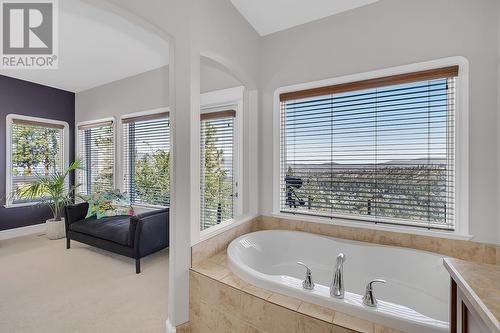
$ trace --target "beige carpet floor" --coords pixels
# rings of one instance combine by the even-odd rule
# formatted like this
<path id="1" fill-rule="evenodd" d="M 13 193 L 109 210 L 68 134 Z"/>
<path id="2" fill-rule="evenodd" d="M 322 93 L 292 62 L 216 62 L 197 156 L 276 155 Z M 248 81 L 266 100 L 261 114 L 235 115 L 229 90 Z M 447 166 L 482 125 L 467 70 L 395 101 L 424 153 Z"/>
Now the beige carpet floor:
<path id="1" fill-rule="evenodd" d="M 0 333 L 32 332 L 43 333 L 90 333 L 109 332 L 164 333 L 167 310 L 168 272 L 168 250 L 161 251 L 142 259 L 142 274 L 135 274 L 134 260 L 99 250 L 77 242 L 72 242 L 70 251 L 65 249 L 65 240 L 50 241 L 42 234 L 0 241 Z"/>

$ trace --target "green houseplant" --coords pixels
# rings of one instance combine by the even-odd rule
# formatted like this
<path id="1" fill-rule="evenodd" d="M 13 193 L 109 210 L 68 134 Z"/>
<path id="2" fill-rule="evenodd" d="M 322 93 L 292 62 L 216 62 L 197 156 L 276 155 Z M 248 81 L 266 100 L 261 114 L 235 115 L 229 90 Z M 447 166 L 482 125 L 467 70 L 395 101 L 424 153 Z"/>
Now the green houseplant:
<path id="1" fill-rule="evenodd" d="M 77 186 L 67 186 L 67 179 L 72 172 L 81 168 L 81 160 L 75 160 L 66 170 L 61 172 L 57 171 L 53 175 L 47 176 L 38 176 L 36 181 L 20 189 L 18 194 L 21 198 L 29 200 L 35 200 L 41 205 L 48 205 L 53 213 L 53 219 L 46 220 L 47 232 L 48 239 L 57 239 L 65 237 L 65 228 L 64 219 L 62 216 L 65 205 L 71 203 L 73 199 L 75 190 Z"/>

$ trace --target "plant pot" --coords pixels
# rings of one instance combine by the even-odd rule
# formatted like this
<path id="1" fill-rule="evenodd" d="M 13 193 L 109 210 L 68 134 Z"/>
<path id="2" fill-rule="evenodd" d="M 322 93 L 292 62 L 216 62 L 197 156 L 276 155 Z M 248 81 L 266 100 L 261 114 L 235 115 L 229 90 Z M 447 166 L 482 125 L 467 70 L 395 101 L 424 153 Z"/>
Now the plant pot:
<path id="1" fill-rule="evenodd" d="M 66 234 L 65 233 L 65 222 L 63 217 L 60 221 L 56 221 L 52 219 L 46 221 L 46 234 L 49 239 L 54 240 L 64 238 Z"/>

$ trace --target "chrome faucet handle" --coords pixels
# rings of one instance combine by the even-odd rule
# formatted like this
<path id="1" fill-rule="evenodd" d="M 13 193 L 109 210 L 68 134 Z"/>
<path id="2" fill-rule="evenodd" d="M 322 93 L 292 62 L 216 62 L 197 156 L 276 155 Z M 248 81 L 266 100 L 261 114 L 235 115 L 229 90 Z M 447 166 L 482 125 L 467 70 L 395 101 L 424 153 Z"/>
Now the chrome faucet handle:
<path id="1" fill-rule="evenodd" d="M 297 264 L 302 266 L 306 268 L 306 275 L 304 280 L 302 284 L 303 288 L 307 290 L 313 290 L 315 285 L 312 279 L 312 272 L 308 266 L 302 262 L 297 262 Z"/>
<path id="2" fill-rule="evenodd" d="M 386 281 L 381 279 L 376 279 L 372 280 L 367 284 L 365 294 L 363 298 L 363 303 L 368 306 L 372 307 L 376 307 L 378 303 L 373 290 L 373 284 L 376 283 L 386 283 Z"/>

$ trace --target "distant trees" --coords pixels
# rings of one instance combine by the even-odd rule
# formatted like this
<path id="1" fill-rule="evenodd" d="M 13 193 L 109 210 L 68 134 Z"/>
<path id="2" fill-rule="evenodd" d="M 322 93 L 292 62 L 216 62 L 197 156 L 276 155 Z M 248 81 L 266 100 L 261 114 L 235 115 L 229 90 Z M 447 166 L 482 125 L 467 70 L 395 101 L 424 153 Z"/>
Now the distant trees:
<path id="1" fill-rule="evenodd" d="M 203 204 L 202 229 L 204 229 L 228 219 L 232 218 L 233 206 L 233 188 L 232 179 L 228 178 L 228 171 L 225 167 L 224 154 L 224 150 L 217 147 L 217 129 L 208 122 L 205 126 L 205 131 L 202 155 L 204 166 L 202 170 L 203 192 Z"/>
<path id="2" fill-rule="evenodd" d="M 92 187 L 94 192 L 99 192 L 111 190 L 113 189 L 113 167 L 112 160 L 114 152 L 113 151 L 113 126 L 105 126 L 96 131 L 92 131 L 92 129 L 86 130 L 90 132 L 92 144 L 96 147 L 95 152 L 102 160 L 94 170 L 92 170 L 96 175 L 93 181 Z M 108 163 L 102 163 L 102 161 L 106 161 Z"/>
<path id="3" fill-rule="evenodd" d="M 223 149 L 218 147 L 217 129 L 213 126 L 207 123 L 203 138 L 203 145 L 201 158 L 203 163 L 202 174 L 203 180 L 202 195 L 202 215 L 203 229 L 221 222 L 232 217 L 233 207 L 233 186 L 231 176 L 225 164 L 225 153 Z M 134 190 L 137 201 L 159 205 L 168 205 L 170 196 L 170 151 L 159 149 L 158 150 L 136 156 L 134 167 Z"/>
<path id="4" fill-rule="evenodd" d="M 43 175 L 48 176 L 52 169 L 56 167 L 56 161 L 59 153 L 58 129 L 46 128 L 36 126 L 16 125 L 12 132 L 12 164 L 14 167 L 14 176 L 32 176 L 36 167 L 43 166 Z"/>
<path id="5" fill-rule="evenodd" d="M 170 201 L 170 151 L 160 149 L 153 152 L 145 154 L 135 160 L 135 172 L 134 176 L 135 184 L 135 194 L 140 201 L 155 205 L 168 205 Z"/>
<path id="6" fill-rule="evenodd" d="M 57 164 L 60 153 L 58 129 L 36 126 L 20 124 L 15 124 L 12 128 L 12 165 L 13 187 L 12 200 L 25 199 L 23 189 L 28 186 L 38 177 L 53 175 L 57 167 L 63 167 Z"/>
<path id="7" fill-rule="evenodd" d="M 299 207 L 299 209 L 310 209 L 317 213 L 331 214 L 332 210 L 338 214 L 359 215 L 367 215 L 445 223 L 447 216 L 447 175 L 446 166 L 436 165 L 382 166 L 375 168 L 338 168 L 331 170 L 320 170 L 303 166 L 297 168 L 288 165 L 287 174 L 302 178 L 303 186 L 294 190 L 297 195 L 308 203 L 305 207 Z"/>

